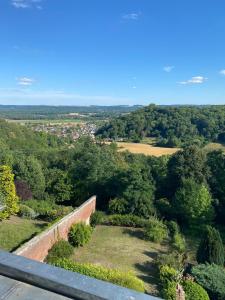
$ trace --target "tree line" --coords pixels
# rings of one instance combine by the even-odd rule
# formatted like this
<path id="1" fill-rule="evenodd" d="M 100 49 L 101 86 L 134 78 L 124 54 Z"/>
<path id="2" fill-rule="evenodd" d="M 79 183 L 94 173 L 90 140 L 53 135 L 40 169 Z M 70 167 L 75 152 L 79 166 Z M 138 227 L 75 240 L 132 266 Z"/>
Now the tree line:
<path id="1" fill-rule="evenodd" d="M 106 139 L 117 140 L 123 139 L 135 142 L 139 142 L 144 138 L 149 137 L 153 137 L 157 140 L 157 145 L 161 146 L 176 147 L 181 147 L 194 144 L 201 145 L 211 142 L 225 142 L 225 105 L 215 106 L 162 106 L 150 105 L 130 113 L 126 115 L 115 118 L 105 124 L 97 131 L 96 136 Z"/>

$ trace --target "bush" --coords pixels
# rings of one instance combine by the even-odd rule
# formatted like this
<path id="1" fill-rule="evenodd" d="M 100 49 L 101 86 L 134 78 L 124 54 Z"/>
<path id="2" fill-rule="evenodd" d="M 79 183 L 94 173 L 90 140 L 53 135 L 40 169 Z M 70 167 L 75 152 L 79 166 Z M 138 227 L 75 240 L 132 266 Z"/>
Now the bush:
<path id="1" fill-rule="evenodd" d="M 159 270 L 161 266 L 166 265 L 179 271 L 183 269 L 185 261 L 185 256 L 175 251 L 171 252 L 173 253 L 167 254 L 162 254 L 158 255 L 157 259 L 156 260 L 156 265 L 158 266 Z"/>
<path id="2" fill-rule="evenodd" d="M 50 200 L 28 200 L 27 202 L 26 200 L 26 205 L 33 209 L 39 217 L 40 218 L 48 221 L 52 221 L 56 219 L 64 216 L 68 214 L 72 211 L 73 208 L 71 207 L 61 206 L 54 203 L 54 201 Z"/>
<path id="3" fill-rule="evenodd" d="M 73 246 L 78 247 L 82 246 L 88 242 L 90 240 L 91 236 L 93 230 L 92 227 L 83 223 L 77 223 L 79 224 L 74 224 L 71 228 L 69 234 L 69 241 Z"/>
<path id="4" fill-rule="evenodd" d="M 31 208 L 26 205 L 20 205 L 19 212 L 19 216 L 21 216 L 23 218 L 31 219 L 35 219 L 36 215 L 35 211 Z"/>
<path id="5" fill-rule="evenodd" d="M 172 281 L 176 282 L 178 281 L 179 273 L 177 270 L 167 265 L 164 265 L 160 267 L 159 274 L 160 281 L 164 287 L 166 285 L 169 284 L 167 283 Z"/>
<path id="6" fill-rule="evenodd" d="M 167 226 L 171 237 L 173 237 L 175 234 L 180 232 L 180 229 L 178 225 L 175 221 L 170 221 L 166 223 Z"/>
<path id="7" fill-rule="evenodd" d="M 63 240 L 59 240 L 61 241 L 56 242 L 51 249 L 50 249 L 46 258 L 46 262 L 51 263 L 52 263 L 58 259 L 63 258 L 68 258 L 73 254 L 74 250 L 73 246 L 67 241 Z"/>
<path id="8" fill-rule="evenodd" d="M 150 217 L 146 226 L 144 235 L 146 239 L 151 241 L 154 242 L 162 242 L 168 235 L 168 233 L 166 225 L 160 220 L 155 217 Z"/>
<path id="9" fill-rule="evenodd" d="M 221 266 L 220 266 L 213 264 L 212 265 L 208 264 L 202 264 L 197 266 L 193 267 L 191 272 L 198 284 L 200 284 L 208 293 L 210 297 L 210 299 L 215 300 L 221 300 L 225 299 L 225 269 Z"/>
<path id="10" fill-rule="evenodd" d="M 185 300 L 210 300 L 208 295 L 206 291 L 205 291 L 203 287 L 202 287 L 198 284 L 194 282 L 189 280 L 186 280 L 182 282 L 182 286 L 184 290 L 185 294 Z"/>
<path id="11" fill-rule="evenodd" d="M 183 253 L 185 251 L 186 247 L 185 239 L 181 233 L 177 232 L 178 233 L 175 233 L 172 239 L 172 245 L 178 252 Z"/>
<path id="12" fill-rule="evenodd" d="M 143 228 L 148 224 L 148 220 L 142 218 L 131 214 L 124 215 L 114 214 L 116 215 L 111 215 L 105 218 L 104 223 L 104 225 L 117 226 L 134 227 L 139 228 Z"/>
<path id="13" fill-rule="evenodd" d="M 103 224 L 101 223 L 104 221 L 105 213 L 101 211 L 96 211 L 91 215 L 90 222 L 91 226 L 94 227 L 97 225 Z"/>
<path id="14" fill-rule="evenodd" d="M 143 281 L 137 278 L 133 273 L 129 272 L 124 272 L 112 269 L 108 269 L 101 266 L 98 266 L 90 264 L 86 264 L 78 263 L 71 261 L 67 259 L 60 259 L 54 262 L 55 266 L 63 268 L 71 271 L 80 273 L 87 276 L 93 277 L 97 279 L 106 281 L 128 288 L 133 289 L 140 292 L 144 292 L 144 285 Z"/>
<path id="15" fill-rule="evenodd" d="M 124 214 L 127 210 L 127 206 L 128 202 L 125 199 L 121 198 L 116 198 L 112 200 L 109 203 L 109 207 L 108 207 L 110 215 L 111 214 Z"/>
<path id="16" fill-rule="evenodd" d="M 225 256 L 223 243 L 221 238 L 220 235 L 219 231 L 214 228 L 210 226 L 207 226 L 206 232 L 199 246 L 197 254 L 197 259 L 198 263 L 205 263 L 207 262 L 211 264 L 214 263 L 223 266 L 224 264 Z"/>
<path id="17" fill-rule="evenodd" d="M 161 295 L 163 299 L 168 300 L 174 300 L 178 299 L 176 297 L 176 289 L 177 283 L 173 281 L 169 282 L 163 287 Z"/>

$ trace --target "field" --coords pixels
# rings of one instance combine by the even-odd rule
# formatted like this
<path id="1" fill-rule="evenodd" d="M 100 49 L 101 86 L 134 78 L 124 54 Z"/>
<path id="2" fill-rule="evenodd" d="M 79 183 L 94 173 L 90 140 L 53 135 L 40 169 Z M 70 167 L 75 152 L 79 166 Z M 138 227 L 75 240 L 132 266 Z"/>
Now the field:
<path id="1" fill-rule="evenodd" d="M 10 220 L 5 220 L 1 222 L 0 223 L 0 249 L 2 249 L 8 251 L 12 251 L 28 240 L 39 232 L 43 230 L 46 225 L 46 223 L 42 221 L 32 220 L 23 219 L 15 216 L 11 216 Z"/>
<path id="2" fill-rule="evenodd" d="M 90 242 L 82 248 L 75 249 L 72 259 L 78 262 L 87 263 L 91 263 L 125 271 L 131 270 L 140 278 L 145 281 L 147 292 L 157 296 L 157 289 L 156 270 L 153 262 L 158 252 L 167 252 L 167 248 L 168 247 L 146 241 L 140 238 L 142 233 L 140 229 L 127 228 L 123 227 L 97 226 L 93 234 Z"/>
<path id="3" fill-rule="evenodd" d="M 147 144 L 135 143 L 117 142 L 118 148 L 119 146 L 119 151 L 125 151 L 127 150 L 135 154 L 144 154 L 150 156 L 154 156 L 158 157 L 164 155 L 169 155 L 173 154 L 179 150 L 179 148 L 171 148 L 157 147 Z"/>

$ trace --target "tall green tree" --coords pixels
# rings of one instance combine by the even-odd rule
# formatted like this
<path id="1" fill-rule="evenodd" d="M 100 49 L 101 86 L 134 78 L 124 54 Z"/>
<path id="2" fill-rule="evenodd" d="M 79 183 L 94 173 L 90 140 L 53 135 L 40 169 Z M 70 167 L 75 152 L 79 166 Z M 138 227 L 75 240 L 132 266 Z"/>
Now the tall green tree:
<path id="1" fill-rule="evenodd" d="M 173 211 L 179 220 L 187 225 L 193 225 L 205 223 L 207 224 L 212 220 L 213 216 L 212 198 L 208 190 L 204 184 L 198 184 L 194 179 L 190 178 L 184 180 L 182 186 L 178 189 L 172 202 Z"/>

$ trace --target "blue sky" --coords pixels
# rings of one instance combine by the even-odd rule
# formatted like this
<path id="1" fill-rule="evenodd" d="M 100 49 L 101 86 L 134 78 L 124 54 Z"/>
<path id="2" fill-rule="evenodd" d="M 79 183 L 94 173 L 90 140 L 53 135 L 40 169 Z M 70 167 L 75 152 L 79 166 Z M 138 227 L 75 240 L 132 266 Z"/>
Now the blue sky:
<path id="1" fill-rule="evenodd" d="M 44 104 L 67 105 L 84 105 L 147 104 L 151 103 L 162 104 L 225 104 L 225 0 L 220 0 L 0 0 L 0 104 Z"/>

